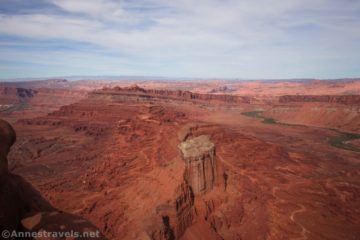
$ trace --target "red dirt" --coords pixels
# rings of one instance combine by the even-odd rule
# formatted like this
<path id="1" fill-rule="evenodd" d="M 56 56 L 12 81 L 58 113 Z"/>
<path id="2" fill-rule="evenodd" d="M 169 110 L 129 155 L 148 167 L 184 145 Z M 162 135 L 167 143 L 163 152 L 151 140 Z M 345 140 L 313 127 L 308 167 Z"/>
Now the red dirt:
<path id="1" fill-rule="evenodd" d="M 322 114 L 328 108 L 344 111 L 352 106 L 332 102 L 290 103 L 279 103 L 278 93 L 295 94 L 287 89 L 297 88 L 302 83 L 236 83 L 249 89 L 237 89 L 235 93 L 244 92 L 253 93 L 256 85 L 268 90 L 273 86 L 276 90 L 260 98 L 258 94 L 244 97 L 224 94 L 212 95 L 207 92 L 218 86 L 211 82 L 198 93 L 184 91 L 156 90 L 156 83 L 146 83 L 152 88 L 134 86 L 97 90 L 75 101 L 76 97 L 72 98 L 68 89 L 65 95 L 74 102 L 35 116 L 25 112 L 14 125 L 19 137 L 8 157 L 10 170 L 26 179 L 56 208 L 83 217 L 95 225 L 110 239 L 317 239 L 355 239 L 360 236 L 360 202 L 360 170 L 359 153 L 334 147 L 327 141 L 338 134 L 325 127 L 336 127 L 344 131 L 358 129 L 358 113 L 329 115 L 326 120 L 314 114 L 308 115 L 312 108 L 319 107 Z M 213 170 L 216 177 L 215 185 L 203 193 L 193 193 L 185 172 L 188 167 L 183 159 L 178 147 L 182 141 L 195 138 L 206 134 L 215 146 L 216 166 Z M 309 126 L 266 124 L 260 119 L 243 116 L 243 112 L 260 110 L 266 115 L 284 121 L 304 124 Z M 331 86 L 325 86 L 323 82 L 313 82 L 321 94 L 331 88 L 342 89 L 336 93 L 341 94 L 357 81 L 348 83 L 330 82 Z M 15 113 L 1 113 L 1 117 L 13 119 Z M 166 84 L 162 83 L 158 87 L 163 89 Z M 195 81 L 191 87 L 199 86 Z"/>

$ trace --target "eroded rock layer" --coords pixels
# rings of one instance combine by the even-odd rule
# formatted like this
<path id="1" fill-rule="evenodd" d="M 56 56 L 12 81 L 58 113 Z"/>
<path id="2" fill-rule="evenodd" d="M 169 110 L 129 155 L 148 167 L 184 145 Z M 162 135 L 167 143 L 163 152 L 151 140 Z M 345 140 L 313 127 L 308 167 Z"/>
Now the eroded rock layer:
<path id="1" fill-rule="evenodd" d="M 208 100 L 177 96 L 167 97 L 132 87 L 126 90 L 106 89 L 92 93 L 86 98 L 37 117 L 23 117 L 14 124 L 18 139 L 8 156 L 10 170 L 22 176 L 36 187 L 44 198 L 58 209 L 89 220 L 110 239 L 180 239 L 184 240 L 219 239 L 352 239 L 359 236 L 360 207 L 358 201 L 360 190 L 358 153 L 333 147 L 327 142 L 337 134 L 327 129 L 281 124 L 265 124 L 259 120 L 242 115 L 243 111 L 256 111 L 267 106 L 255 106 L 240 102 L 235 104 L 213 99 Z M 195 158 L 184 159 L 179 145 L 183 142 L 191 143 L 199 153 Z M 202 139 L 199 144 L 195 144 L 198 138 Z M 189 167 L 192 162 L 197 164 Z"/>
<path id="2" fill-rule="evenodd" d="M 216 102 L 237 103 L 250 103 L 251 99 L 250 97 L 237 96 L 233 95 L 224 95 L 226 94 L 221 95 L 207 94 L 196 93 L 188 91 L 176 90 L 178 91 L 168 90 L 146 89 L 141 88 L 136 85 L 132 86 L 123 88 L 118 87 L 110 88 L 105 88 L 101 90 L 96 91 L 92 94 L 110 94 L 131 97 L 136 97 L 139 99 L 167 99 L 187 101 L 205 101 L 207 102 L 212 101 Z"/>
<path id="3" fill-rule="evenodd" d="M 180 144 L 179 147 L 181 151 L 182 157 L 186 163 L 186 167 L 184 175 L 185 179 L 191 186 L 194 194 L 198 194 L 212 189 L 215 183 L 217 170 L 216 166 L 215 151 L 215 145 L 209 140 L 208 136 L 203 135 L 192 139 L 190 139 Z"/>
<path id="4" fill-rule="evenodd" d="M 360 95 L 284 95 L 286 96 L 281 96 L 279 97 L 279 101 L 280 103 L 299 102 L 314 102 L 331 103 L 335 103 L 349 105 L 360 105 Z"/>

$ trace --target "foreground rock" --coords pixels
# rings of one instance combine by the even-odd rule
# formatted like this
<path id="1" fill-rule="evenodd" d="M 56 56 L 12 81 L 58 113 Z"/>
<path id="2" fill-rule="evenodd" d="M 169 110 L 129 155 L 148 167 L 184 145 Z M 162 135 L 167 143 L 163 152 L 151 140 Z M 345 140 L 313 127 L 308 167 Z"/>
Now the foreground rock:
<path id="1" fill-rule="evenodd" d="M 14 130 L 10 124 L 9 124 L 5 121 L 0 119 L 0 169 L 0 175 L 5 175 L 8 171 L 8 167 L 7 156 L 11 146 L 12 146 L 16 139 L 16 135 Z"/>
<path id="2" fill-rule="evenodd" d="M 47 239 L 64 239 L 61 237 L 62 233 L 65 237 L 65 239 L 105 239 L 100 232 L 93 224 L 86 220 L 76 215 L 58 211 L 49 211 L 47 212 L 39 212 L 28 214 L 25 218 L 21 220 L 21 224 L 22 228 L 29 232 L 34 232 L 38 233 L 38 235 L 42 234 L 47 233 L 48 235 Z"/>
<path id="3" fill-rule="evenodd" d="M 21 177 L 13 174 L 8 171 L 7 155 L 16 138 L 15 132 L 10 124 L 0 119 L 0 207 L 0 232 L 6 230 L 12 233 L 15 231 L 24 231 L 36 232 L 43 231 L 60 233 L 67 232 L 70 236 L 60 237 L 51 237 L 45 239 L 80 239 L 83 233 L 92 232 L 98 235 L 94 235 L 93 239 L 105 239 L 98 229 L 88 221 L 78 216 L 58 211 L 53 207 L 42 197 L 40 193 Z M 75 232 L 79 235 L 71 235 L 71 232 Z"/>

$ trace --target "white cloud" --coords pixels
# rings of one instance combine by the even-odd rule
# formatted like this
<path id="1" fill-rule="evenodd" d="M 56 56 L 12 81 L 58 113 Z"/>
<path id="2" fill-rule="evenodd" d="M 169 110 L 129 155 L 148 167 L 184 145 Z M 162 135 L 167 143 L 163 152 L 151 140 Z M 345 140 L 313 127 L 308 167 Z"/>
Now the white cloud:
<path id="1" fill-rule="evenodd" d="M 121 4 L 115 2 L 104 0 L 52 0 L 52 4 L 53 3 L 57 6 L 66 11 L 76 13 L 82 13 L 86 14 L 90 16 L 97 17 L 111 16 L 112 17 L 120 17 L 124 12 L 122 7 Z"/>
<path id="2" fill-rule="evenodd" d="M 331 59 L 344 58 L 352 59 L 359 57 L 356 52 L 360 52 L 360 47 L 357 43 L 360 39 L 360 34 L 358 30 L 360 17 L 358 13 L 360 6 L 357 1 L 313 0 L 294 0 L 290 1 L 270 0 L 230 0 L 226 1 L 212 0 L 184 1 L 151 0 L 137 1 L 85 0 L 49 0 L 64 12 L 41 12 L 30 14 L 0 14 L 0 34 L 12 35 L 40 40 L 62 40 L 82 42 L 102 47 L 107 52 L 111 52 L 120 56 L 130 56 L 129 60 L 133 66 L 138 66 L 139 75 L 141 75 L 141 66 L 147 69 L 148 62 L 154 62 L 158 66 L 167 66 L 175 75 L 234 76 L 257 76 L 263 73 L 254 69 L 259 68 L 270 77 L 281 71 L 286 77 L 292 72 L 299 74 L 302 66 L 304 74 L 316 74 L 331 67 L 327 62 Z M 319 64 L 319 70 L 315 71 L 311 68 L 303 67 L 306 62 Z M 154 74 L 161 75 L 164 67 L 159 68 Z M 285 64 L 288 68 L 284 69 Z"/>

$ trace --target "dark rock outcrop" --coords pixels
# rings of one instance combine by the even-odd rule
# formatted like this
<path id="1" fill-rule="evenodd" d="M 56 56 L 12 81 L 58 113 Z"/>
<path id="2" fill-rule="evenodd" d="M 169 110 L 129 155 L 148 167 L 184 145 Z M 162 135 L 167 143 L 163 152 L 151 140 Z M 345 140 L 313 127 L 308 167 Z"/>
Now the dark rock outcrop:
<path id="1" fill-rule="evenodd" d="M 81 234 L 91 232 L 97 235 L 92 239 L 106 239 L 95 226 L 88 221 L 78 216 L 62 212 L 56 209 L 47 202 L 35 188 L 21 177 L 11 173 L 8 170 L 7 155 L 11 147 L 14 143 L 16 139 L 16 133 L 10 124 L 5 121 L 0 119 L 0 195 L 0 232 L 7 230 L 11 232 L 19 230 L 33 232 L 45 231 L 50 232 L 66 232 L 70 235 L 70 232 L 76 232 L 79 236 L 69 236 L 61 239 L 79 239 Z M 50 237 L 49 239 L 59 239 L 58 237 Z"/>
<path id="2" fill-rule="evenodd" d="M 9 152 L 10 148 L 16 140 L 16 134 L 14 130 L 10 124 L 5 121 L 0 119 L 0 175 L 6 174 L 8 171 L 8 167 L 7 156 Z"/>
<path id="3" fill-rule="evenodd" d="M 67 237 L 64 239 L 104 239 L 104 237 L 101 233 L 93 224 L 86 220 L 76 215 L 63 212 L 59 211 L 48 211 L 44 212 L 37 212 L 29 214 L 21 220 L 21 225 L 24 230 L 31 232 L 36 232 L 40 234 L 44 232 L 51 233 L 66 233 L 68 234 L 72 232 L 74 233 L 72 237 Z M 50 239 L 59 239 L 54 237 L 50 237 Z"/>
<path id="4" fill-rule="evenodd" d="M 0 95 L 4 98 L 6 97 L 11 99 L 13 101 L 11 102 L 19 101 L 23 101 L 30 98 L 34 97 L 37 93 L 37 91 L 32 89 L 27 88 L 13 87 L 0 87 Z"/>

